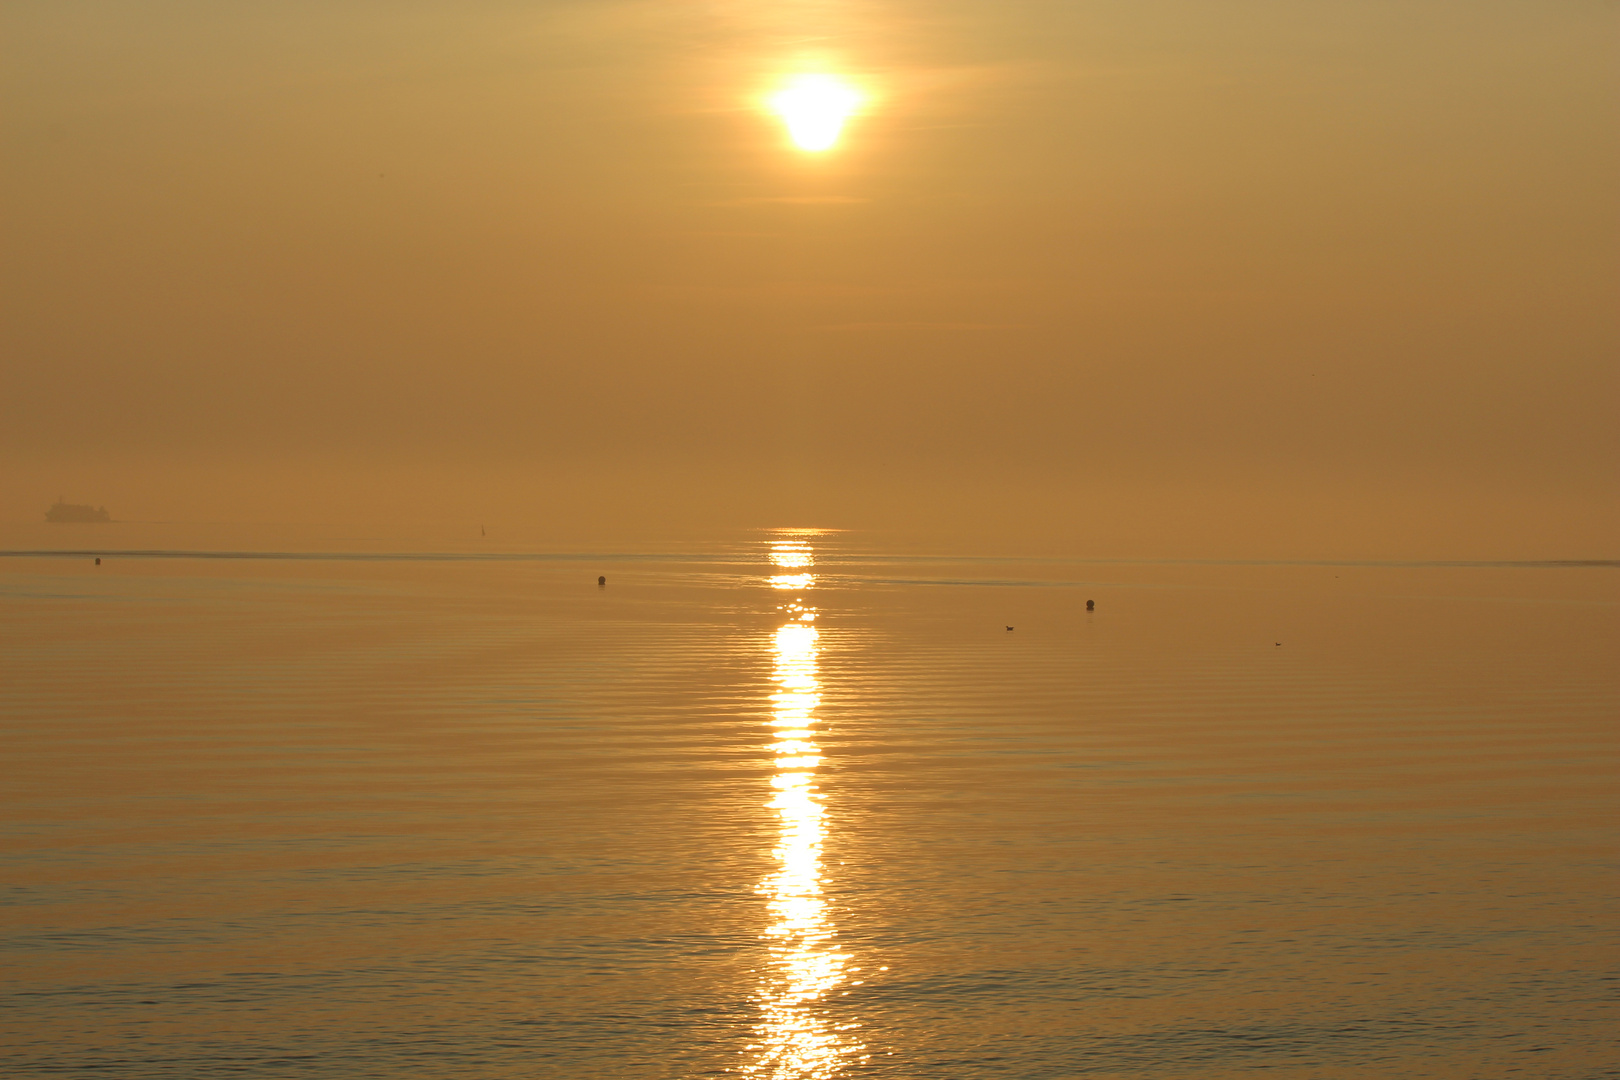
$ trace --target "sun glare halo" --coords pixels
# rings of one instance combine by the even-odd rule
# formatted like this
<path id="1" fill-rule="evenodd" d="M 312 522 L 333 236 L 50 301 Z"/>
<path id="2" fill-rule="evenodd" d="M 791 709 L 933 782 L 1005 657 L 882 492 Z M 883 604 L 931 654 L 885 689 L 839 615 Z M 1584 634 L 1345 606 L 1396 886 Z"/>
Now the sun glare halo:
<path id="1" fill-rule="evenodd" d="M 851 86 L 834 76 L 822 74 L 805 74 L 790 79 L 784 87 L 768 99 L 769 105 L 785 124 L 792 142 L 801 149 L 813 152 L 825 151 L 836 143 L 846 122 L 862 102 L 862 95 Z"/>

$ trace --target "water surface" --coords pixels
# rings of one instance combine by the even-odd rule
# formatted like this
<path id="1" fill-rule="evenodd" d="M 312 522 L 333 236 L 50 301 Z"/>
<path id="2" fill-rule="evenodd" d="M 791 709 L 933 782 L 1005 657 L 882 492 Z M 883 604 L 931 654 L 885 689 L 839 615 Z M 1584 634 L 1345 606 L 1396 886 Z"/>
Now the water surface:
<path id="1" fill-rule="evenodd" d="M 9 988 L 0 1066 L 8 1077 L 808 1077 L 1602 1077 L 1614 1072 L 1617 569 L 1613 566 L 1137 563 L 910 556 L 843 534 L 766 534 L 661 552 L 166 547 L 161 552 L 0 557 L 0 721 L 4 726 L 4 941 Z"/>

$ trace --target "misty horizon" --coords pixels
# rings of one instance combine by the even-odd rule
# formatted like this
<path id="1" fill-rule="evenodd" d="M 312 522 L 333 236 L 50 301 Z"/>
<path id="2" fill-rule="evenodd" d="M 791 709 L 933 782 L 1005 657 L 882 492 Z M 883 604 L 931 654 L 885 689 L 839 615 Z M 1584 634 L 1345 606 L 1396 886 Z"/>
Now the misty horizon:
<path id="1" fill-rule="evenodd" d="M 505 527 L 633 534 L 803 522 L 1072 545 L 1082 552 L 1188 554 L 1590 557 L 1612 554 L 1617 518 L 1617 153 L 1613 10 L 1596 4 L 1241 5 L 1028 3 L 995 9 L 962 3 L 817 7 L 815 41 L 801 37 L 810 9 L 608 4 L 380 9 L 357 3 L 278 12 L 111 3 L 83 22 L 59 5 L 15 5 L 5 19 L 8 236 L 0 350 L 0 523 L 28 524 L 60 490 L 131 519 L 386 525 L 499 520 Z M 754 95 L 806 48 L 855 77 L 865 101 L 826 154 L 796 153 Z"/>

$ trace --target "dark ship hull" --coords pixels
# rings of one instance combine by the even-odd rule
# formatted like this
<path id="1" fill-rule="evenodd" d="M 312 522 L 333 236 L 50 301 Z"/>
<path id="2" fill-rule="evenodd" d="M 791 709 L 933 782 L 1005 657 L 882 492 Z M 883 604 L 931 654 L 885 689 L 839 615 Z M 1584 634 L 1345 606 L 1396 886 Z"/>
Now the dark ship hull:
<path id="1" fill-rule="evenodd" d="M 93 507 L 85 505 L 69 504 L 59 501 L 46 512 L 46 522 L 61 523 L 106 523 L 112 520 L 105 507 Z"/>

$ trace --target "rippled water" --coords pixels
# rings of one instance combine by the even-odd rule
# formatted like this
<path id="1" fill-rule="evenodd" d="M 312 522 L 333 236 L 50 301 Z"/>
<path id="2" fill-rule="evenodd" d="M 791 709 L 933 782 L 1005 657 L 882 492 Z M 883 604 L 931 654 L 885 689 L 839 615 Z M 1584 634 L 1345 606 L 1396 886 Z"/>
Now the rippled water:
<path id="1" fill-rule="evenodd" d="M 1616 1072 L 1615 772 L 1620 626 L 1616 566 L 1207 565 L 908 558 L 834 534 L 768 534 L 678 554 L 201 557 L 207 552 L 0 558 L 6 1004 L 0 1070 L 8 1077 L 1127 1077 L 1602 1077 Z"/>

